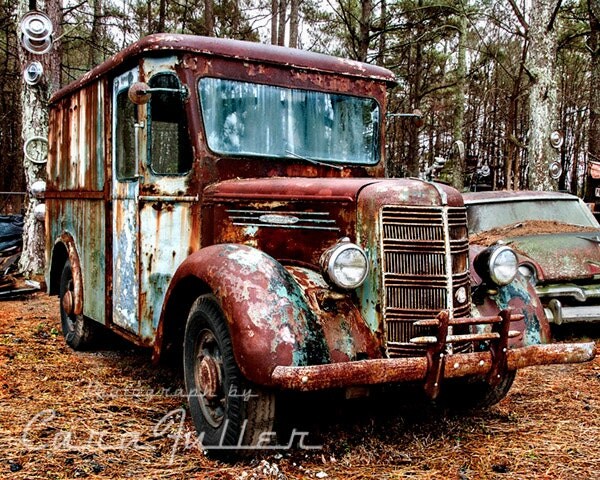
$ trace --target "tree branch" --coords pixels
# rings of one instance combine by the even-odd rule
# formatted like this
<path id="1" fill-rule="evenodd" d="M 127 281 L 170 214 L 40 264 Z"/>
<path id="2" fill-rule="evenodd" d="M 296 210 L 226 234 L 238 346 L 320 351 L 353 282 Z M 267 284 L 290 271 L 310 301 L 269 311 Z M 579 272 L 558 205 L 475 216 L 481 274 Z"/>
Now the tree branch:
<path id="1" fill-rule="evenodd" d="M 548 32 L 552 31 L 554 27 L 554 23 L 559 12 L 560 8 L 562 4 L 562 0 L 558 0 L 557 4 L 553 12 L 547 27 Z"/>
<path id="2" fill-rule="evenodd" d="M 525 31 L 526 33 L 529 29 L 529 25 L 520 9 L 517 5 L 515 1 L 516 0 L 508 0 L 508 1 L 511 6 L 521 25 Z"/>

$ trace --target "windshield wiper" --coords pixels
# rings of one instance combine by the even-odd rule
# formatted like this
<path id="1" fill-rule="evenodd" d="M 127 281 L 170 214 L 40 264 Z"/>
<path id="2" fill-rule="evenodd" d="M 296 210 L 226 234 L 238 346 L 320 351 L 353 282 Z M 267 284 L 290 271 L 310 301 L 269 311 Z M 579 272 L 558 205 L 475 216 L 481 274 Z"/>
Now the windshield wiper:
<path id="1" fill-rule="evenodd" d="M 321 161 L 302 156 L 288 150 L 285 150 L 285 154 L 286 153 L 294 157 L 316 165 L 324 166 L 340 170 L 344 169 L 343 168 L 343 166 L 336 165 Z"/>

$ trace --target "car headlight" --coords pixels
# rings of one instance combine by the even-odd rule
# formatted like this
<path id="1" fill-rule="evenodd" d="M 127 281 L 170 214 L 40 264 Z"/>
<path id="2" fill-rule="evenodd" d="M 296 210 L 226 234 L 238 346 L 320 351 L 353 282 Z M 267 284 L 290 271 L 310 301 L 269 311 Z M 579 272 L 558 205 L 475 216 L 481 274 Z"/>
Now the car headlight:
<path id="1" fill-rule="evenodd" d="M 324 252 L 321 258 L 321 265 L 325 277 L 327 281 L 336 287 L 346 290 L 354 289 L 360 286 L 364 281 L 368 273 L 368 262 L 365 251 L 359 246 L 344 238 L 338 243 Z"/>
<path id="2" fill-rule="evenodd" d="M 514 251 L 509 247 L 502 245 L 495 245 L 488 248 L 479 254 L 474 261 L 474 265 L 477 272 L 482 279 L 487 282 L 491 282 L 499 286 L 508 285 L 513 281 L 517 273 L 518 265 L 518 260 Z"/>

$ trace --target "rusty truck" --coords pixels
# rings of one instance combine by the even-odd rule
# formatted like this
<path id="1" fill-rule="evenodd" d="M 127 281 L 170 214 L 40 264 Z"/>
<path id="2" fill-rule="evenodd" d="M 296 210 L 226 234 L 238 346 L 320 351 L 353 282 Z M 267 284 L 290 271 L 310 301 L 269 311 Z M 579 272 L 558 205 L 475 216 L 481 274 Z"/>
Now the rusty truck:
<path id="1" fill-rule="evenodd" d="M 51 97 L 48 172 L 46 192 L 47 282 L 49 293 L 58 296 L 65 341 L 74 349 L 91 348 L 99 328 L 109 329 L 136 344 L 152 349 L 154 362 L 171 355 L 181 360 L 191 413 L 205 449 L 263 446 L 276 418 L 280 391 L 345 391 L 420 383 L 430 399 L 449 399 L 463 405 L 489 405 L 506 396 L 518 369 L 533 365 L 582 362 L 594 358 L 594 344 L 550 344 L 546 317 L 531 285 L 518 275 L 515 253 L 505 244 L 486 248 L 470 264 L 466 213 L 461 194 L 451 187 L 414 178 L 390 179 L 384 174 L 386 93 L 397 79 L 385 68 L 319 54 L 241 41 L 159 33 L 139 40 Z M 471 289 L 470 269 L 481 279 L 475 292 Z"/>

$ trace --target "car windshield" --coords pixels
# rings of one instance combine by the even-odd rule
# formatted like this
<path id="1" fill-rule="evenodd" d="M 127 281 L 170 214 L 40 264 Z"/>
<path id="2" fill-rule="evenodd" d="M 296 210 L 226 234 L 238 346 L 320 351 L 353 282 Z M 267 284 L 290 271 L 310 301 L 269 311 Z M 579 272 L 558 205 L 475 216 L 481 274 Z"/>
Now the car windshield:
<path id="1" fill-rule="evenodd" d="M 300 158 L 335 163 L 360 164 L 376 164 L 379 159 L 380 108 L 374 99 L 322 92 L 311 91 L 213 78 L 200 78 L 199 83 L 201 109 L 209 148 L 218 154 L 284 157 L 296 160 Z"/>
<path id="2" fill-rule="evenodd" d="M 554 222 L 585 227 L 600 228 L 593 216 L 577 199 L 571 200 L 563 200 L 554 199 L 550 200 L 521 200 L 471 204 L 467 206 L 468 221 L 470 234 L 475 234 L 520 223 L 535 221 Z"/>

